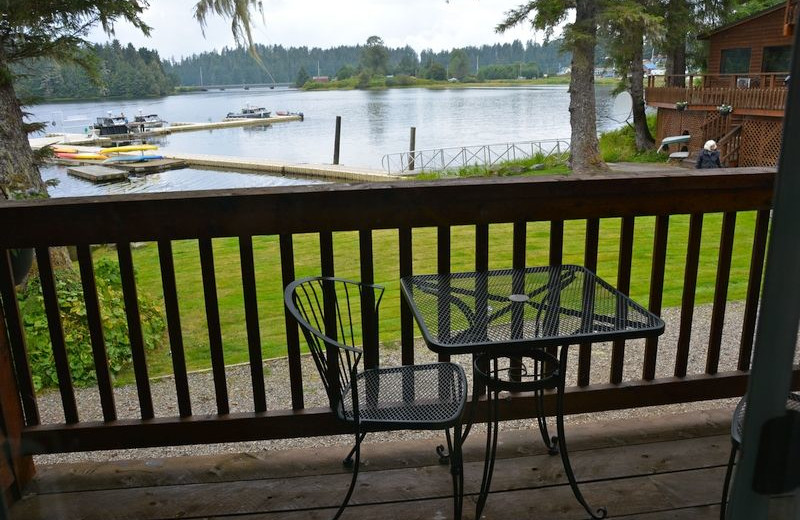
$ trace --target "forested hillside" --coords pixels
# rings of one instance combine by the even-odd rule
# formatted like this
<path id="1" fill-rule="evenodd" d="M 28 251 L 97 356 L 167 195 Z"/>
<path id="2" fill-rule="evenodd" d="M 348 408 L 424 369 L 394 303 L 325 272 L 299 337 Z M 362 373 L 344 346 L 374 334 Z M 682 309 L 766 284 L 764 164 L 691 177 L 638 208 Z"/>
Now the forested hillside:
<path id="1" fill-rule="evenodd" d="M 224 49 L 183 58 L 178 61 L 165 62 L 165 70 L 178 78 L 180 85 L 189 86 L 225 84 L 268 83 L 274 81 L 280 83 L 293 83 L 302 68 L 310 76 L 338 76 L 342 70 L 353 71 L 358 69 L 364 45 L 342 46 L 326 49 L 302 47 L 265 46 L 257 45 L 257 51 L 265 67 L 260 67 L 244 49 Z M 401 48 L 387 48 L 389 55 L 389 73 L 425 76 L 425 69 L 436 63 L 448 68 L 454 53 L 462 51 L 466 54 L 470 72 L 476 75 L 476 69 L 497 65 L 535 65 L 540 73 L 555 74 L 561 68 L 569 64 L 570 55 L 560 53 L 561 41 L 542 45 L 530 41 L 523 45 L 519 40 L 509 44 L 497 44 L 435 52 L 429 49 L 419 52 L 408 46 Z"/>
<path id="2" fill-rule="evenodd" d="M 16 93 L 23 98 L 58 99 L 80 99 L 106 97 L 139 97 L 162 96 L 172 93 L 177 83 L 176 79 L 167 75 L 157 51 L 144 48 L 136 49 L 130 44 L 124 47 L 116 40 L 110 43 L 92 46 L 92 51 L 100 62 L 101 85 L 94 84 L 82 69 L 73 64 L 60 64 L 50 60 L 39 60 L 26 63 L 24 67 L 17 71 L 21 73 L 15 84 Z"/>
<path id="3" fill-rule="evenodd" d="M 328 49 L 256 45 L 262 66 L 243 48 L 207 52 L 175 60 L 161 60 L 157 51 L 144 48 L 136 49 L 130 44 L 124 46 L 116 41 L 93 46 L 92 50 L 100 62 L 101 84 L 97 85 L 77 66 L 42 60 L 27 63 L 14 87 L 21 97 L 44 100 L 163 96 L 174 92 L 175 87 L 226 84 L 294 83 L 299 75 L 339 77 L 351 76 L 361 71 L 365 45 L 341 46 Z M 419 53 L 411 47 L 387 48 L 389 56 L 387 74 L 400 74 L 446 80 L 446 70 L 452 77 L 457 69 L 461 69 L 460 78 L 467 74 L 483 79 L 537 77 L 543 74 L 554 74 L 569 63 L 570 55 L 559 53 L 561 41 L 543 44 L 516 41 L 509 44 L 497 44 L 435 52 L 429 49 Z"/>

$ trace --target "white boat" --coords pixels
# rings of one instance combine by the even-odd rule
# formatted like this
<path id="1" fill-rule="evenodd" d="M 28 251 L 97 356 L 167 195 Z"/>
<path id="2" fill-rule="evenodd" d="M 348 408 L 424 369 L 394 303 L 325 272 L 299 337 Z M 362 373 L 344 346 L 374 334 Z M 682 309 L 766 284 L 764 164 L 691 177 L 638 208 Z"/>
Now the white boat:
<path id="1" fill-rule="evenodd" d="M 257 119 L 270 118 L 271 112 L 262 107 L 251 107 L 248 105 L 240 110 L 240 112 L 229 112 L 224 120 L 249 119 Z"/>
<path id="2" fill-rule="evenodd" d="M 143 114 L 141 112 L 137 115 L 136 115 L 133 122 L 129 123 L 129 126 L 133 131 L 142 132 L 155 128 L 161 128 L 167 123 L 156 114 Z"/>

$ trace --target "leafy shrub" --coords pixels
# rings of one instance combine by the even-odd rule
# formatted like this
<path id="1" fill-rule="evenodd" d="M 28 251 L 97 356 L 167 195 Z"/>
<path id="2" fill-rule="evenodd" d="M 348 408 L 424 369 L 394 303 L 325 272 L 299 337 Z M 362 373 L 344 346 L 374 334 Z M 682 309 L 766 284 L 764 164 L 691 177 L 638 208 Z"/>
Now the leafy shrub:
<path id="1" fill-rule="evenodd" d="M 72 382 L 77 386 L 87 386 L 96 382 L 96 376 L 82 288 L 79 277 L 71 271 L 62 270 L 56 273 L 56 288 Z M 112 378 L 129 366 L 132 358 L 119 269 L 117 264 L 109 260 L 99 260 L 95 265 L 96 284 L 109 368 Z M 58 379 L 54 362 L 39 275 L 31 276 L 26 286 L 18 296 L 27 342 L 29 362 L 35 389 L 58 386 Z M 158 302 L 139 294 L 138 300 L 143 337 L 146 350 L 154 350 L 160 343 L 164 335 L 165 323 L 162 310 Z"/>

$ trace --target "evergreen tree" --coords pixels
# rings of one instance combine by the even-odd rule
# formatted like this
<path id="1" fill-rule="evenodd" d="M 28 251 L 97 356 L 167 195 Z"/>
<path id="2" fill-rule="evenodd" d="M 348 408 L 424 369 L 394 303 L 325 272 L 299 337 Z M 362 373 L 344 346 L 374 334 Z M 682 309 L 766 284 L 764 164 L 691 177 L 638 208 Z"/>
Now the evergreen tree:
<path id="1" fill-rule="evenodd" d="M 361 63 L 365 70 L 373 74 L 385 75 L 388 67 L 389 57 L 389 53 L 381 38 L 377 36 L 372 36 L 367 39 L 366 47 L 363 50 L 361 56 Z"/>
<path id="2" fill-rule="evenodd" d="M 299 71 L 295 80 L 295 86 L 299 88 L 303 86 L 310 78 L 309 74 L 306 72 L 305 68 L 301 67 Z"/>
<path id="3" fill-rule="evenodd" d="M 6 0 L 0 21 L 0 194 L 9 199 L 13 193 L 32 190 L 42 194 L 46 193 L 27 134 L 42 125 L 33 126 L 24 123 L 21 104 L 14 87 L 15 69 L 23 60 L 50 59 L 58 62 L 75 63 L 82 67 L 92 79 L 99 79 L 101 72 L 96 58 L 91 52 L 86 39 L 91 29 L 99 25 L 109 34 L 115 21 L 127 21 L 147 35 L 150 29 L 139 17 L 148 5 L 145 0 L 97 0 L 93 2 L 70 0 L 55 2 L 32 2 L 25 0 Z M 199 0 L 195 9 L 195 17 L 202 25 L 210 14 L 214 13 L 231 18 L 234 37 L 238 40 L 252 42 L 250 27 L 250 6 L 260 6 L 260 0 Z"/>
<path id="4" fill-rule="evenodd" d="M 565 21 L 569 10 L 574 8 L 575 21 L 564 26 L 564 45 L 572 51 L 570 87 L 569 85 L 570 101 L 571 147 L 570 166 L 575 173 L 590 173 L 608 169 L 600 156 L 597 134 L 596 115 L 596 103 L 594 89 L 594 67 L 599 5 L 607 0 L 532 0 L 507 13 L 505 20 L 497 26 L 497 31 L 502 32 L 521 23 L 529 21 L 534 29 L 545 30 L 550 36 L 554 29 Z"/>

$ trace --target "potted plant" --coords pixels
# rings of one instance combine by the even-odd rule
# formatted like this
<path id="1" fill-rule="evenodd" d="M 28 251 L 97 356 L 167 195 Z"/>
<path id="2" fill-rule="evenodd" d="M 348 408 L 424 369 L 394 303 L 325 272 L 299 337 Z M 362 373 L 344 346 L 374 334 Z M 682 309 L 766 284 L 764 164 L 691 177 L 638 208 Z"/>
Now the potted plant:
<path id="1" fill-rule="evenodd" d="M 688 107 L 689 103 L 688 101 L 677 101 L 675 105 L 677 110 L 679 111 L 683 111 L 684 110 Z"/>
<path id="2" fill-rule="evenodd" d="M 717 107 L 717 109 L 721 116 L 726 116 L 733 112 L 733 108 L 731 105 L 723 103 Z"/>

